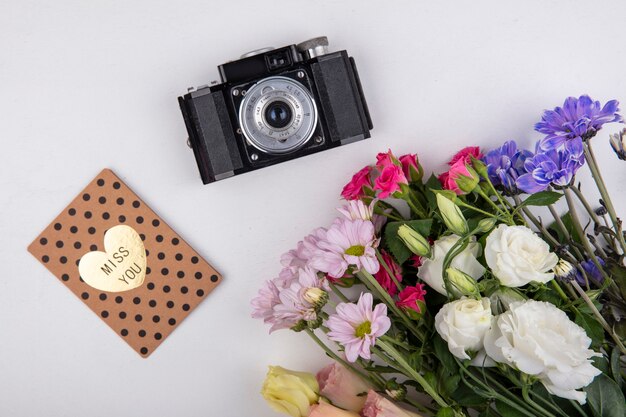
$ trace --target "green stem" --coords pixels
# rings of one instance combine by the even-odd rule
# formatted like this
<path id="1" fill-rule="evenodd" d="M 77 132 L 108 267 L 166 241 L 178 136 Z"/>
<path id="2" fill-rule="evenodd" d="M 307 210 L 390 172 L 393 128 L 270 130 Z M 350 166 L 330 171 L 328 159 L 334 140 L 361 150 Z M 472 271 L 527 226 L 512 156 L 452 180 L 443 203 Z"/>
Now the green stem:
<path id="1" fill-rule="evenodd" d="M 597 259 L 593 249 L 590 244 L 587 237 L 584 232 L 581 225 L 577 214 L 577 210 L 574 202 L 572 196 L 572 192 L 570 191 L 570 187 L 564 189 L 565 198 L 567 202 L 574 227 L 584 247 L 588 257 L 590 258 L 605 280 L 611 281 L 611 279 Z"/>
<path id="2" fill-rule="evenodd" d="M 460 206 L 461 206 L 474 211 L 482 214 L 489 217 L 498 218 L 498 216 L 492 213 L 483 210 L 465 203 L 461 200 L 457 199 L 456 203 Z"/>
<path id="3" fill-rule="evenodd" d="M 348 302 L 347 303 L 351 302 L 336 286 L 335 284 L 331 283 L 329 283 L 329 286 L 334 294 L 340 299 L 344 302 Z"/>
<path id="4" fill-rule="evenodd" d="M 420 340 L 424 340 L 425 336 L 414 324 L 406 314 L 397 307 L 394 301 L 384 288 L 383 289 L 373 276 L 366 271 L 362 270 L 355 274 L 360 277 L 362 281 L 370 288 L 376 291 L 380 299 L 384 301 L 387 306 L 393 311 L 395 315 L 401 318 L 409 330 Z"/>
<path id="5" fill-rule="evenodd" d="M 350 370 L 366 382 L 367 382 L 373 385 L 377 385 L 372 380 L 351 364 L 341 358 L 334 352 L 322 341 L 317 336 L 312 330 L 307 328 L 305 331 L 326 353 L 329 356 L 333 359 L 338 362 L 346 368 Z"/>
<path id="6" fill-rule="evenodd" d="M 592 220 L 596 225 L 600 225 L 600 219 L 593 209 L 591 207 L 587 200 L 580 190 L 576 186 L 570 187 L 574 193 L 578 198 L 581 203 L 582 204 Z M 614 240 L 608 233 L 602 231 L 602 235 L 607 243 L 614 249 L 616 248 Z"/>
<path id="7" fill-rule="evenodd" d="M 613 224 L 614 230 L 617 235 L 617 238 L 622 250 L 622 253 L 626 254 L 626 242 L 622 230 L 621 222 L 617 217 L 616 212 L 602 176 L 600 171 L 597 166 L 596 160 L 592 149 L 590 141 L 584 141 L 584 147 L 585 157 L 593 178 L 597 185 L 601 196 L 604 202 L 609 215 Z"/>
<path id="8" fill-rule="evenodd" d="M 527 384 L 523 384 L 522 389 L 522 396 L 527 403 L 533 408 L 548 417 L 556 417 L 554 414 L 548 411 L 544 408 L 542 407 L 530 398 L 529 391 L 529 385 Z"/>
<path id="9" fill-rule="evenodd" d="M 574 280 L 571 284 L 588 306 L 591 310 L 592 313 L 607 333 L 611 335 L 611 336 L 622 353 L 626 355 L 626 348 L 622 342 L 619 336 L 614 332 L 588 296 L 578 283 Z"/>
<path id="10" fill-rule="evenodd" d="M 386 353 L 403 369 L 406 375 L 416 381 L 433 400 L 441 407 L 450 407 L 445 401 L 426 380 L 423 376 L 409 365 L 401 354 L 400 354 L 391 346 L 379 339 L 377 343 L 382 349 Z"/>

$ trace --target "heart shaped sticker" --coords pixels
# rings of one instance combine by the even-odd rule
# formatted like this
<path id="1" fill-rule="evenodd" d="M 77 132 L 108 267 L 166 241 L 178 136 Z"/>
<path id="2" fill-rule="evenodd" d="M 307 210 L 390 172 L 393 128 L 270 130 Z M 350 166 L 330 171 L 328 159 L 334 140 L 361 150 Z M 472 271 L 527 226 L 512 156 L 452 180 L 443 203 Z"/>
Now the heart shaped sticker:
<path id="1" fill-rule="evenodd" d="M 105 252 L 99 251 L 88 252 L 80 258 L 78 267 L 80 275 L 84 282 L 96 289 L 109 292 L 124 292 L 138 287 L 143 284 L 146 273 L 146 255 L 143 243 L 139 235 L 132 227 L 125 225 L 119 225 L 111 228 L 104 234 L 104 246 Z"/>

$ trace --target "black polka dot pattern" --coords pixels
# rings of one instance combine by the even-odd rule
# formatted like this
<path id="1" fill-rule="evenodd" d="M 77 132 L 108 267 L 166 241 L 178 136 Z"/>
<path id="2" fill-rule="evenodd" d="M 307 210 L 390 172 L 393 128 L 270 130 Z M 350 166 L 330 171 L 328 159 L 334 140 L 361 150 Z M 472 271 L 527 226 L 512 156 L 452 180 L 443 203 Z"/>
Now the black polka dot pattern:
<path id="1" fill-rule="evenodd" d="M 158 346 L 222 278 L 207 264 L 148 207 L 109 170 L 104 170 L 41 234 L 29 247 L 29 251 L 34 255 L 89 307 L 113 328 L 118 335 L 143 356 L 149 356 Z M 147 261 L 145 284 L 128 292 L 112 293 L 98 290 L 85 283 L 79 274 L 77 266 L 82 256 L 89 251 L 104 251 L 103 238 L 107 230 L 119 224 L 125 224 L 134 228 L 144 243 Z"/>

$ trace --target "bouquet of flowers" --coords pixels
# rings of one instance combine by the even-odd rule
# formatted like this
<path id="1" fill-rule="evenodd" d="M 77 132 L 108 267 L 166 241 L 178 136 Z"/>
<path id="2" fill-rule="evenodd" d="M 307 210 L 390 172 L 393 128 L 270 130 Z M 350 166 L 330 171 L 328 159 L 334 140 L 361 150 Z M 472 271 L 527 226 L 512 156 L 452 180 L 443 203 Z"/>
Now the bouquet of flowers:
<path id="1" fill-rule="evenodd" d="M 615 99 L 603 105 L 585 96 L 567 98 L 563 106 L 545 112 L 534 128 L 543 135 L 531 153 L 511 141 L 487 152 L 473 146 L 460 150 L 449 162 L 449 171 L 426 177 L 415 153 L 396 157 L 391 151 L 379 154 L 375 164 L 359 170 L 341 191 L 346 203 L 331 226 L 315 230 L 280 258 L 283 268 L 278 277 L 266 282 L 252 302 L 253 317 L 263 319 L 274 330 L 287 329 L 308 334 L 335 362 L 316 376 L 271 367 L 262 392 L 273 407 L 293 416 L 435 416 L 523 416 L 570 417 L 625 416 L 626 298 L 625 235 L 594 156 L 592 143 L 604 123 L 623 122 Z M 586 164 L 601 197 L 597 205 L 587 200 L 575 175 Z M 626 160 L 626 130 L 610 136 L 610 143 L 620 160 Z"/>

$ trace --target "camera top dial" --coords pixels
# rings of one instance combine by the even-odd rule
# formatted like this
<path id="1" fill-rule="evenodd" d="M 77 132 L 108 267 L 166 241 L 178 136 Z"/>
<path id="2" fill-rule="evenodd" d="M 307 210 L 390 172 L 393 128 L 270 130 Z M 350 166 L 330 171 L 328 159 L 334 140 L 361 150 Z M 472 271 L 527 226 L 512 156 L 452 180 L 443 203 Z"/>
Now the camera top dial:
<path id="1" fill-rule="evenodd" d="M 317 110 L 314 99 L 304 86 L 291 78 L 275 76 L 263 79 L 248 89 L 239 109 L 239 118 L 242 132 L 250 144 L 262 152 L 269 154 L 282 154 L 292 152 L 303 146 L 313 135 L 317 122 Z"/>

